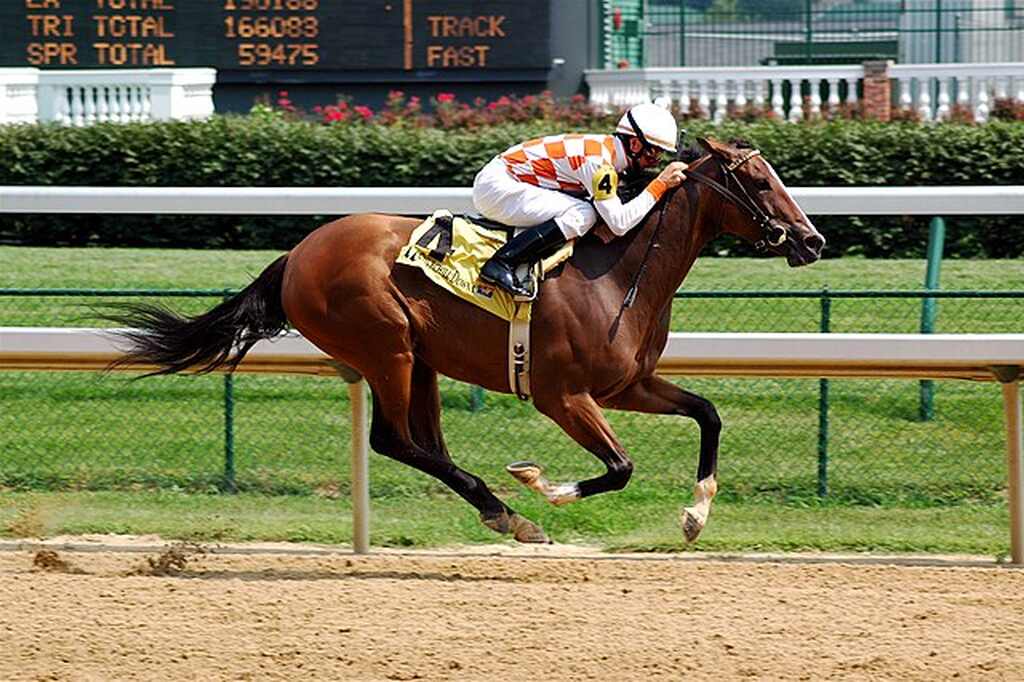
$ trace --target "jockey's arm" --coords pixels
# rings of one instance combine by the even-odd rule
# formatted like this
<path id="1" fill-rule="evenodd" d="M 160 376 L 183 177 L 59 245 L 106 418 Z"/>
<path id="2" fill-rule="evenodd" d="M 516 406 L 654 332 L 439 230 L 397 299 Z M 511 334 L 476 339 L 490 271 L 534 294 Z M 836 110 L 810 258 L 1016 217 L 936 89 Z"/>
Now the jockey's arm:
<path id="1" fill-rule="evenodd" d="M 685 164 L 674 162 L 667 167 L 637 196 L 623 205 L 617 194 L 618 175 L 610 165 L 602 166 L 594 170 L 590 185 L 591 194 L 596 211 L 615 235 L 621 236 L 639 223 L 650 211 L 669 188 L 677 185 L 682 181 Z"/>

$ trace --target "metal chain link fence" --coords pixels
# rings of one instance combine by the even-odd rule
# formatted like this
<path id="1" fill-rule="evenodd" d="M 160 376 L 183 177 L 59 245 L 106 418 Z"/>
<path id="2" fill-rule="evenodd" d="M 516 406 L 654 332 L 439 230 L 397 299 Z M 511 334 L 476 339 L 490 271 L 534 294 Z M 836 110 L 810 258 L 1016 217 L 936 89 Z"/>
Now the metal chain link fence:
<path id="1" fill-rule="evenodd" d="M 244 490 L 268 493 L 335 496 L 348 494 L 350 421 L 347 387 L 341 379 L 263 375 L 163 377 L 134 381 L 130 375 L 75 372 L 0 372 L 0 490 L 155 489 L 206 492 Z M 961 501 L 999 501 L 1005 488 L 1004 433 L 998 384 L 939 380 L 930 387 L 908 380 L 726 379 L 679 379 L 680 385 L 713 401 L 724 420 L 719 477 L 723 498 L 750 500 L 760 498 L 796 503 L 825 497 L 834 503 L 931 505 Z M 814 292 L 684 292 L 674 302 L 673 331 L 918 332 L 921 324 L 922 299 L 935 299 L 935 332 L 1019 332 L 1024 324 L 1024 292 Z M 577 480 L 601 473 L 602 466 L 527 403 L 444 379 L 441 384 L 445 437 L 456 462 L 485 479 L 499 494 L 518 489 L 502 468 L 510 461 L 529 459 L 542 463 L 553 480 Z M 680 499 L 694 484 L 699 432 L 692 420 L 608 411 L 609 420 L 637 465 L 631 485 L 616 496 L 618 506 Z M 162 302 L 189 314 L 205 310 L 226 292 L 50 292 L 0 292 L 0 326 L 91 325 L 90 303 L 122 299 Z M 443 485 L 401 464 L 376 456 L 371 461 L 371 495 L 378 498 L 447 493 Z"/>

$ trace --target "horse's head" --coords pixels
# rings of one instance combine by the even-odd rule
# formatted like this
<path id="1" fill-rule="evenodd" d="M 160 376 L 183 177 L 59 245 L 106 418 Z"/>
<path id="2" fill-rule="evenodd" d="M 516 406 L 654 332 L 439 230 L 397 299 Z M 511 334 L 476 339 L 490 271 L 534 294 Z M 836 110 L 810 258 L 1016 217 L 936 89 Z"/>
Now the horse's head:
<path id="1" fill-rule="evenodd" d="M 806 265 L 818 261 L 826 241 L 790 194 L 770 164 L 751 145 L 740 142 L 726 144 L 710 139 L 700 138 L 699 142 L 710 157 L 705 163 L 691 165 L 692 169 L 704 178 L 695 177 L 720 193 L 724 200 L 723 230 L 754 244 L 756 248 L 787 257 L 790 266 Z M 713 172 L 705 164 L 719 164 L 719 172 Z M 722 177 L 721 182 L 715 182 L 708 175 Z"/>

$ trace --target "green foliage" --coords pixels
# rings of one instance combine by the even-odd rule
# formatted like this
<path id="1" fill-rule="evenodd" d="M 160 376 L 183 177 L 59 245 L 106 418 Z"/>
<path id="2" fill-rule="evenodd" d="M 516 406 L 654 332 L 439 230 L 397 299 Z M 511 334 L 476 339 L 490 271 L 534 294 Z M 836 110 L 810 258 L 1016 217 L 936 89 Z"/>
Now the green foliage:
<path id="1" fill-rule="evenodd" d="M 565 131 L 552 121 L 501 125 L 468 130 L 442 130 L 399 125 L 340 124 L 326 125 L 290 120 L 271 111 L 248 117 L 215 117 L 207 121 L 93 126 L 78 129 L 53 126 L 0 126 L 0 184 L 147 186 L 469 186 L 477 170 L 496 153 L 525 138 Z M 1024 158 L 1006 151 L 1024 147 L 1024 123 L 1001 121 L 982 126 L 952 124 L 926 125 L 839 121 L 794 125 L 765 121 L 751 123 L 731 122 L 718 126 L 698 121 L 686 123 L 692 135 L 747 138 L 760 148 L 790 186 L 939 185 L 1018 184 L 1024 176 Z M 97 245 L 208 248 L 288 248 L 329 217 L 14 215 L 0 218 L 0 242 L 33 245 Z M 815 221 L 830 238 L 829 256 L 859 254 L 874 257 L 919 257 L 925 248 L 928 219 L 821 217 Z M 951 221 L 947 255 L 967 257 L 1017 257 L 1024 254 L 1024 233 L 1007 218 L 958 218 Z M 720 255 L 751 254 L 745 245 L 727 244 L 716 250 Z"/>

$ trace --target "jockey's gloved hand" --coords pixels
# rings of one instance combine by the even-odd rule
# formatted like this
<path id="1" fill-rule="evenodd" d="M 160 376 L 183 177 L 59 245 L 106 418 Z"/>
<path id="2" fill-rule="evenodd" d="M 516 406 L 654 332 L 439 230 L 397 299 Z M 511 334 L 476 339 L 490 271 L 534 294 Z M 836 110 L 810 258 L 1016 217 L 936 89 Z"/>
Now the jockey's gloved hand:
<path id="1" fill-rule="evenodd" d="M 686 163 L 679 161 L 673 161 L 664 168 L 659 175 L 658 179 L 665 183 L 669 188 L 677 186 L 682 182 L 685 177 L 684 171 L 689 167 Z"/>

